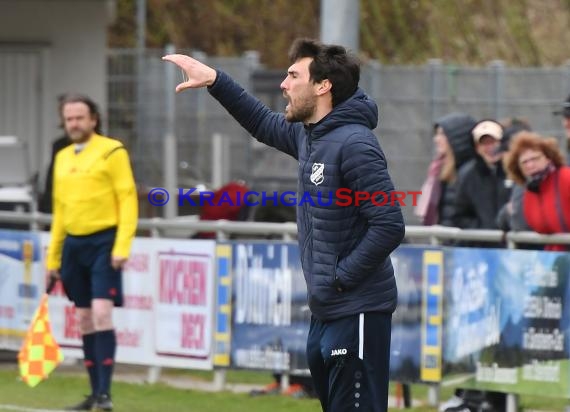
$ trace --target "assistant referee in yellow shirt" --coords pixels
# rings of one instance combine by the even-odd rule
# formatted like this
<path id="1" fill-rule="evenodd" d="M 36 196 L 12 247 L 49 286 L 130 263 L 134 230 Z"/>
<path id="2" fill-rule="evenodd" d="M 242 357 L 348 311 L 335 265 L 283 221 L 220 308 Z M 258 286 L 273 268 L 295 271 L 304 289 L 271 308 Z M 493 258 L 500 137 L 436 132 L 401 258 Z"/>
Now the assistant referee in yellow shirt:
<path id="1" fill-rule="evenodd" d="M 75 305 L 82 335 L 85 366 L 90 377 L 91 394 L 83 401 L 66 410 L 88 410 L 95 409 L 109 411 L 113 408 L 110 391 L 116 348 L 116 337 L 112 319 L 113 307 L 123 305 L 122 269 L 129 256 L 132 242 L 135 236 L 138 217 L 138 204 L 136 188 L 127 150 L 120 141 L 94 133 L 99 114 L 96 105 L 89 97 L 78 95 L 68 95 L 60 106 L 65 129 L 73 144 L 61 150 L 56 156 L 53 177 L 53 220 L 47 258 L 47 268 L 50 276 L 60 277 L 67 296 Z"/>

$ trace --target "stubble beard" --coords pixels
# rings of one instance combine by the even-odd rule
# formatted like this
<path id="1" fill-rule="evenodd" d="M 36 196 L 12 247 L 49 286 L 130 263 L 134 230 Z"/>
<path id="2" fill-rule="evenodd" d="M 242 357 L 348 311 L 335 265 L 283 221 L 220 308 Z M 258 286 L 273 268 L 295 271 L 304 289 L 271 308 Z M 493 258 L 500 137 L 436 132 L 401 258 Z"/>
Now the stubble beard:
<path id="1" fill-rule="evenodd" d="M 298 99 L 297 103 L 294 108 L 293 103 L 290 99 L 289 105 L 289 109 L 285 113 L 286 120 L 290 122 L 301 122 L 306 123 L 314 115 L 316 108 L 316 99 L 308 97 L 303 97 Z"/>
<path id="2" fill-rule="evenodd" d="M 70 139 L 71 139 L 73 143 L 79 143 L 77 144 L 83 143 L 88 140 L 92 133 L 92 131 L 90 131 L 82 129 L 73 129 L 68 132 L 68 135 Z"/>

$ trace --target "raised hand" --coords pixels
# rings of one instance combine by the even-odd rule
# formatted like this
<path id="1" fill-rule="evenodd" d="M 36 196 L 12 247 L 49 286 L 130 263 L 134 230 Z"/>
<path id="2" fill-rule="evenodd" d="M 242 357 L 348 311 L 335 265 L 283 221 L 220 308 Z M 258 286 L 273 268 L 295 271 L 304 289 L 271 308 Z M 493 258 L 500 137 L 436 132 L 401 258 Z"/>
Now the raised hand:
<path id="1" fill-rule="evenodd" d="M 189 56 L 178 54 L 171 54 L 163 57 L 162 59 L 176 64 L 183 72 L 187 76 L 187 80 L 177 85 L 176 92 L 180 92 L 189 88 L 198 88 L 210 86 L 215 81 L 217 74 L 214 69 Z"/>

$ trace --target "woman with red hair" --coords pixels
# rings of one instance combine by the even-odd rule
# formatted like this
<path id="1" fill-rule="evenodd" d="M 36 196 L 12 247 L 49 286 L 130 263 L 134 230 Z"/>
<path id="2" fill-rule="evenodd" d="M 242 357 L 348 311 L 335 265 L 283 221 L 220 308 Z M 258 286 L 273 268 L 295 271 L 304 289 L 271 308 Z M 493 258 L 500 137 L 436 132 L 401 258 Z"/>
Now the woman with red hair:
<path id="1" fill-rule="evenodd" d="M 563 156 L 555 138 L 544 138 L 534 132 L 519 132 L 511 144 L 509 152 L 505 158 L 505 166 L 514 181 L 526 187 L 523 199 L 524 216 L 529 226 L 535 231 L 543 234 L 570 233 L 570 167 L 564 165 Z M 544 250 L 556 250 L 561 251 L 570 250 L 570 245 L 547 245 Z"/>

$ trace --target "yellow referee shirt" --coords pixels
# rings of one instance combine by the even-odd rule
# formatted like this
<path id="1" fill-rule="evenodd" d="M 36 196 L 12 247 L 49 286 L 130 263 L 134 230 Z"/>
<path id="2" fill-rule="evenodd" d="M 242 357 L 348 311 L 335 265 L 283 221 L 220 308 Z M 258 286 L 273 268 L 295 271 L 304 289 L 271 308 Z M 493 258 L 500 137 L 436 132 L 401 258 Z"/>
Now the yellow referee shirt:
<path id="1" fill-rule="evenodd" d="M 55 159 L 53 179 L 53 218 L 50 243 L 47 254 L 47 270 L 60 269 L 63 243 L 66 235 L 87 235 L 116 226 L 117 234 L 112 252 L 113 256 L 128 258 L 133 238 L 135 237 L 138 218 L 138 202 L 136 188 L 127 151 L 120 141 L 96 134 L 93 134 L 84 147 L 79 153 L 75 153 L 75 144 L 70 145 L 58 152 Z"/>

